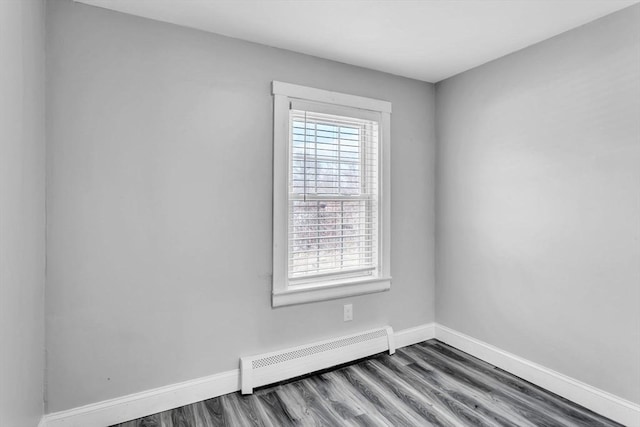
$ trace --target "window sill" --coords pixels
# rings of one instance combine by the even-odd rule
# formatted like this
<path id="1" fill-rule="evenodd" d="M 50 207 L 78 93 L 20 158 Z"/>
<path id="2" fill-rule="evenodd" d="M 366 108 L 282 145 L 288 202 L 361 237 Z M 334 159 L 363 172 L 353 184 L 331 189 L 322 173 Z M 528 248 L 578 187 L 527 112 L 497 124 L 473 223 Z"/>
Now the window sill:
<path id="1" fill-rule="evenodd" d="M 321 301 L 341 298 L 372 293 L 388 291 L 391 285 L 391 277 L 384 278 L 360 278 L 343 281 L 335 284 L 329 284 L 325 283 L 302 286 L 292 287 L 286 290 L 274 291 L 272 297 L 272 306 L 277 307 Z"/>

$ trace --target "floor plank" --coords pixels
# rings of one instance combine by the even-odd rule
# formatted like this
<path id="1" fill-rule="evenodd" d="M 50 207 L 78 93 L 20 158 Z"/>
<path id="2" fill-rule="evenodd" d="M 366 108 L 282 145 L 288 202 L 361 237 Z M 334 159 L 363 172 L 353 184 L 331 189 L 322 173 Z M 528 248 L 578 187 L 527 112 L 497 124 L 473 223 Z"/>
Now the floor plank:
<path id="1" fill-rule="evenodd" d="M 262 388 L 247 396 L 234 393 L 120 424 L 114 427 L 213 427 L 348 426 L 441 426 L 446 427 L 469 426 L 485 426 L 612 427 L 620 425 L 593 412 L 436 340 L 429 341 L 400 349 L 394 355 L 380 354 L 340 368 L 269 387 Z"/>

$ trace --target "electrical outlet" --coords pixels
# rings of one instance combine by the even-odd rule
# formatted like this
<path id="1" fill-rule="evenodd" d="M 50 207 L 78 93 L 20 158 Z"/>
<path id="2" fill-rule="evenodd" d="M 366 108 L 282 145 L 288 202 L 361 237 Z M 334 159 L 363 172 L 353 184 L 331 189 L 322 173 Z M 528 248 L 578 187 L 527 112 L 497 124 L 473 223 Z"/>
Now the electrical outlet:
<path id="1" fill-rule="evenodd" d="M 345 322 L 354 320 L 353 319 L 353 305 L 351 304 L 348 304 L 344 305 L 344 320 Z"/>

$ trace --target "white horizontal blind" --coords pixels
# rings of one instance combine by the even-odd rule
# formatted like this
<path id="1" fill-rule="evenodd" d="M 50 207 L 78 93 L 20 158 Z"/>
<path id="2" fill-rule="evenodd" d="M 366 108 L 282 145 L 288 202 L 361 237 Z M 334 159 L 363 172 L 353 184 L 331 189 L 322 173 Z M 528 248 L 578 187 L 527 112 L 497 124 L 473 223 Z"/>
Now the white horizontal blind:
<path id="1" fill-rule="evenodd" d="M 291 282 L 303 283 L 307 280 L 327 276 L 350 276 L 371 275 L 377 267 L 378 259 L 378 121 L 321 112 L 296 109 L 290 109 L 290 137 L 288 227 L 288 275 Z"/>

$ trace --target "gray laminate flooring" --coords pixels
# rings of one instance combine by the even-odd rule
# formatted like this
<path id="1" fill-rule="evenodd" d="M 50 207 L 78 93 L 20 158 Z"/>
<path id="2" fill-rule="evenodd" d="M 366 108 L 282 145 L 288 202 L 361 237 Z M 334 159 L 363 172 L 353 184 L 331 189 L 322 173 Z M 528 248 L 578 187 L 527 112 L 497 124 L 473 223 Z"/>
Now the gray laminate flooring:
<path id="1" fill-rule="evenodd" d="M 382 354 L 342 367 L 271 387 L 262 388 L 247 396 L 233 393 L 124 423 L 118 427 L 200 427 L 223 426 L 617 426 L 620 425 L 454 348 L 435 340 L 432 340 L 400 349 L 392 356 Z"/>

